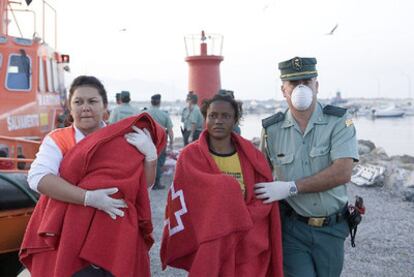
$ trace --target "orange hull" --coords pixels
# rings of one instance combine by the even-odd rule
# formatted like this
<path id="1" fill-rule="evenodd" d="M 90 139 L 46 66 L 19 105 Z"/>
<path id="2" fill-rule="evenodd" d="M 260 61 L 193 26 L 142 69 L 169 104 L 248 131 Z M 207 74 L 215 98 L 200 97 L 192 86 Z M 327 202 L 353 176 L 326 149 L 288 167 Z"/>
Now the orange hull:
<path id="1" fill-rule="evenodd" d="M 20 247 L 26 226 L 29 220 L 33 210 L 33 208 L 24 208 L 8 211 L 0 211 L 0 254 L 6 253 L 14 251 L 18 251 Z"/>

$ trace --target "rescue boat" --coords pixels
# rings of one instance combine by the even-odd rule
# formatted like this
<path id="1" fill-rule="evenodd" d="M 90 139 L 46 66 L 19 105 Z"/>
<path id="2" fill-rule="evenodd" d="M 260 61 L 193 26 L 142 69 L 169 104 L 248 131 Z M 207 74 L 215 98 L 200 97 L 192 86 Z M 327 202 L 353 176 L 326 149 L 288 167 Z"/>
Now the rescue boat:
<path id="1" fill-rule="evenodd" d="M 56 128 L 64 125 L 66 93 L 64 82 L 65 70 L 68 70 L 69 56 L 60 54 L 33 31 L 34 35 L 29 38 L 9 34 L 11 24 L 16 24 L 20 31 L 16 17 L 16 13 L 29 12 L 36 17 L 36 13 L 32 10 L 23 10 L 18 7 L 23 4 L 15 1 L 0 0 L 0 276 L 16 276 L 22 267 L 18 259 L 18 251 L 29 219 L 38 198 L 38 194 L 30 189 L 27 183 L 27 173 L 43 138 L 47 133 Z M 42 0 L 43 11 L 47 8 L 56 11 L 48 2 Z M 32 1 L 26 0 L 27 7 Z M 42 15 L 44 23 L 44 11 Z"/>

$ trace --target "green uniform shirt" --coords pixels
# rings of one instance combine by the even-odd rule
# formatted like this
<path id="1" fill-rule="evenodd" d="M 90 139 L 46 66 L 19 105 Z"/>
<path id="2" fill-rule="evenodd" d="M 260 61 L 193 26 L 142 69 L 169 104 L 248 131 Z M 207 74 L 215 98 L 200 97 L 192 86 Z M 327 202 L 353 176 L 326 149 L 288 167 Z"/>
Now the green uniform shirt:
<path id="1" fill-rule="evenodd" d="M 114 108 L 111 112 L 110 115 L 108 122 L 112 124 L 130 116 L 137 115 L 139 112 L 139 110 L 135 108 L 128 103 L 122 103 Z"/>
<path id="2" fill-rule="evenodd" d="M 158 107 L 152 106 L 147 112 L 150 114 L 153 119 L 163 127 L 168 130 L 172 129 L 173 127 L 173 125 L 170 117 L 168 113 L 162 110 Z"/>
<path id="3" fill-rule="evenodd" d="M 191 125 L 194 123 L 196 127 L 196 130 L 202 131 L 203 125 L 204 120 L 202 114 L 198 105 L 194 105 L 191 110 L 187 107 L 183 109 L 181 120 L 184 126 L 184 129 L 189 130 L 191 130 Z"/>
<path id="4" fill-rule="evenodd" d="M 330 166 L 334 160 L 341 158 L 352 158 L 358 161 L 358 153 L 356 135 L 356 131 L 348 113 L 340 116 L 324 113 L 322 105 L 318 102 L 303 135 L 299 126 L 288 109 L 285 113 L 278 122 L 267 127 L 262 133 L 262 149 L 267 155 L 273 166 L 273 171 L 275 180 L 286 181 L 295 181 L 315 174 Z M 343 208 L 348 200 L 346 188 L 344 184 L 323 192 L 315 193 L 303 193 L 287 199 L 288 202 L 296 212 L 304 216 L 325 216 L 333 214 Z M 267 136 L 266 142 L 263 139 Z"/>

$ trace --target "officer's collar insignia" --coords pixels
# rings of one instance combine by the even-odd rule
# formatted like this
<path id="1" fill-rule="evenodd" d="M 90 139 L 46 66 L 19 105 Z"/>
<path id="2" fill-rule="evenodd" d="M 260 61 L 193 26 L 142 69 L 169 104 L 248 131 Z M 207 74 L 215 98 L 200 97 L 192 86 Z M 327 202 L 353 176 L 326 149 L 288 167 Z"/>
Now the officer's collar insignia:
<path id="1" fill-rule="evenodd" d="M 352 119 L 347 119 L 345 122 L 346 127 L 348 127 L 352 125 L 353 125 L 353 123 Z"/>
<path id="2" fill-rule="evenodd" d="M 297 57 L 295 57 L 292 61 L 292 67 L 297 71 L 301 71 L 302 69 L 302 62 L 301 58 Z"/>

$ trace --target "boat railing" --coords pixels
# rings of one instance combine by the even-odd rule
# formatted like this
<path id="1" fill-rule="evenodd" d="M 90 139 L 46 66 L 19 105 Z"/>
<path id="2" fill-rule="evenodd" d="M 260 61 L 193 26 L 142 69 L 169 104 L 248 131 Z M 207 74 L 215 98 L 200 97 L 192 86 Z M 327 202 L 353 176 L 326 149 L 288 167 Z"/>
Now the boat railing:
<path id="1" fill-rule="evenodd" d="M 21 138 L 17 138 L 4 136 L 0 136 L 0 147 L 1 152 L 0 159 L 0 172 L 18 172 L 27 171 L 30 165 L 33 161 L 38 150 L 40 145 L 40 141 L 30 140 Z"/>

